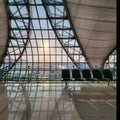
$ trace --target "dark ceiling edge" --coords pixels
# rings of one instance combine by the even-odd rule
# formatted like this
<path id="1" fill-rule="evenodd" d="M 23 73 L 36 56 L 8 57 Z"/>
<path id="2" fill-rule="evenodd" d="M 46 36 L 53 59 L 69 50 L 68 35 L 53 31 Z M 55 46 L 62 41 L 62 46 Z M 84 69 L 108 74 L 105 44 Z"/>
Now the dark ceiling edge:
<path id="1" fill-rule="evenodd" d="M 72 22 L 71 18 L 68 7 L 67 2 L 67 0 L 63 0 L 64 6 L 65 4 L 67 14 L 69 19 L 70 24 L 72 27 L 73 33 L 74 31 L 75 38 L 77 41 L 79 45 L 81 50 L 82 50 L 82 54 L 83 54 L 87 63 L 90 68 L 92 68 L 92 67 L 87 57 L 81 44 L 76 33 L 74 26 Z"/>

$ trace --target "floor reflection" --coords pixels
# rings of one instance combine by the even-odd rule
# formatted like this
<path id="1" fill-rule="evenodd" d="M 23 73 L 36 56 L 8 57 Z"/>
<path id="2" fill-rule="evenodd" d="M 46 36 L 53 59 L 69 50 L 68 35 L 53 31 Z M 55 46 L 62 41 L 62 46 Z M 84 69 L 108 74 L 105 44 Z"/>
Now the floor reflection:
<path id="1" fill-rule="evenodd" d="M 5 87 L 2 83 L 0 86 L 0 120 L 8 120 L 8 105 L 9 103 L 7 95 L 6 86 Z"/>
<path id="2" fill-rule="evenodd" d="M 99 83 L 92 83 L 94 84 L 88 83 L 79 83 L 75 82 L 77 83 L 69 83 L 69 85 L 68 89 L 65 89 L 65 85 L 64 83 L 58 84 L 47 83 L 47 84 L 9 84 L 0 84 L 0 120 L 109 120 L 116 120 L 116 91 L 114 87 L 112 86 L 107 86 L 107 84 Z"/>
<path id="3" fill-rule="evenodd" d="M 70 84 L 68 90 L 65 90 L 64 87 L 65 87 L 64 84 L 12 84 L 2 85 L 1 83 L 0 90 L 0 120 L 80 120 L 80 117 L 77 112 L 74 106 L 74 104 L 71 98 L 69 97 L 73 94 L 72 93 L 71 91 L 76 90 L 80 91 L 80 86 L 77 85 L 76 87 L 71 85 L 70 87 Z"/>

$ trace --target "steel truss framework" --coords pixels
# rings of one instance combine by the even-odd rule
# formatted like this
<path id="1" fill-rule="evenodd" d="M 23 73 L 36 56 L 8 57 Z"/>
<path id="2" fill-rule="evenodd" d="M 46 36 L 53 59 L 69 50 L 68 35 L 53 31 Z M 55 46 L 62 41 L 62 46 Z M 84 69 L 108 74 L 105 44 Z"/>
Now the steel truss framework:
<path id="1" fill-rule="evenodd" d="M 50 20 L 51 25 L 62 47 L 63 47 L 67 54 L 74 63 L 78 69 L 80 67 L 79 62 L 80 59 L 83 55 L 82 51 L 77 41 L 77 39 L 74 31 L 73 30 L 73 29 L 70 23 L 70 20 L 68 12 L 66 8 L 65 2 L 60 1 L 56 1 L 56 2 L 52 0 L 42 0 L 43 2 L 43 4 L 47 13 L 47 16 Z"/>
<path id="2" fill-rule="evenodd" d="M 13 2 L 7 1 L 7 2 L 9 14 L 9 44 L 6 54 L 6 56 L 2 65 L 1 68 L 3 70 L 6 72 L 13 68 L 13 67 L 22 55 L 24 52 L 28 42 L 30 33 L 30 19 L 29 21 L 30 15 L 30 11 L 28 3 L 29 3 L 28 0 L 24 0 L 20 1 L 11 1 Z M 7 61 L 7 65 L 6 63 Z"/>
<path id="3" fill-rule="evenodd" d="M 24 80 L 30 81 L 35 80 L 43 80 L 48 78 L 48 80 L 60 80 L 61 78 L 61 71 L 63 68 L 67 68 L 71 69 L 76 68 L 82 69 L 85 68 L 89 68 L 82 51 L 81 48 L 78 43 L 77 40 L 76 36 L 72 28 L 72 26 L 69 20 L 70 19 L 64 2 L 60 0 L 7 0 L 8 9 L 9 13 L 9 29 L 10 33 L 9 38 L 9 44 L 6 56 L 3 63 L 1 67 L 1 80 L 19 81 Z"/>

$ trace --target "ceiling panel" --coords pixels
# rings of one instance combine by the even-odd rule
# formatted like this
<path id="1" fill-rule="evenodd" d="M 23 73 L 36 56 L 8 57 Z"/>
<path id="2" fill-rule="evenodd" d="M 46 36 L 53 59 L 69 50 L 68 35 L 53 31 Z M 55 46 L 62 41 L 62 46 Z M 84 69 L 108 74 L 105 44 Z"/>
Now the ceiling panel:
<path id="1" fill-rule="evenodd" d="M 8 22 L 6 12 L 5 1 L 4 0 L 0 0 L 0 64 L 3 57 L 6 47 L 8 36 Z"/>
<path id="2" fill-rule="evenodd" d="M 67 0 L 67 4 L 69 12 L 72 22 L 73 26 L 78 38 L 79 42 L 79 43 L 83 48 L 86 58 L 91 67 L 92 68 L 96 67 L 101 68 L 103 65 L 107 57 L 114 48 L 115 50 L 116 44 L 116 1 L 114 0 L 72 0 Z"/>

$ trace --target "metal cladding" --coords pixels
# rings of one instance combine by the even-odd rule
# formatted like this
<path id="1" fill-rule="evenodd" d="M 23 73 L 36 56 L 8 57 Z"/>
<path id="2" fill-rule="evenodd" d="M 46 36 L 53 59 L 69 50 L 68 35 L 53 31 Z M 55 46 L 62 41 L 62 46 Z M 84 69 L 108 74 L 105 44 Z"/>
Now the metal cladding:
<path id="1" fill-rule="evenodd" d="M 7 14 L 6 11 L 7 13 L 6 9 L 5 5 L 6 7 L 5 2 L 4 0 L 0 0 L 0 62 L 1 64 L 5 53 L 5 51 L 7 46 L 8 36 L 8 25 Z"/>
<path id="2" fill-rule="evenodd" d="M 87 60 L 92 68 L 96 67 L 99 68 L 103 67 L 103 65 L 107 57 L 116 47 L 116 0 L 107 0 L 67 0 L 66 3 L 68 7 L 69 12 L 73 26 L 77 35 L 79 42 L 83 48 L 84 53 L 87 59 Z"/>

